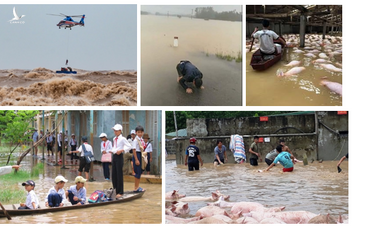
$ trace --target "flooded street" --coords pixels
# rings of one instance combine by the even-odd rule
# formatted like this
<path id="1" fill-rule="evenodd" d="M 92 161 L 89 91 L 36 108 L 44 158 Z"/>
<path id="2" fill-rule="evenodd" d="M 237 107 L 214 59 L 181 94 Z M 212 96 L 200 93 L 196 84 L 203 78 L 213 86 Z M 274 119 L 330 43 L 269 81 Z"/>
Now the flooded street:
<path id="1" fill-rule="evenodd" d="M 141 105 L 146 106 L 165 105 L 163 106 L 204 105 L 237 106 L 242 105 L 242 62 L 224 60 L 216 57 L 216 55 L 228 55 L 236 57 L 240 54 L 242 57 L 241 36 L 241 22 L 196 19 L 149 15 L 141 15 Z M 183 88 L 177 82 L 178 75 L 176 69 L 176 65 L 182 60 L 188 60 L 196 66 L 203 74 L 203 85 L 206 89 L 198 90 L 193 86 L 194 93 L 190 95 L 186 94 Z M 178 36 L 178 47 L 173 46 L 175 36 Z"/>
<path id="2" fill-rule="evenodd" d="M 320 84 L 321 78 L 327 76 L 329 81 L 342 84 L 342 43 L 340 42 L 328 45 L 313 45 L 306 41 L 306 47 L 302 48 L 286 48 L 285 53 L 280 61 L 265 71 L 254 71 L 250 65 L 250 62 L 253 52 L 246 52 L 246 105 L 251 106 L 342 106 L 342 97 L 336 93 L 332 92 L 326 87 Z M 284 66 L 293 61 L 302 61 L 298 66 L 305 67 L 305 70 L 292 76 L 277 77 L 277 71 L 281 69 L 284 73 L 293 68 Z M 336 68 L 341 69 L 341 73 L 325 69 L 322 63 L 314 63 L 312 62 L 319 59 L 325 60 L 325 64 L 333 65 Z"/>
<path id="3" fill-rule="evenodd" d="M 88 224 L 131 224 L 148 223 L 150 224 L 162 222 L 161 194 L 162 192 L 161 185 L 157 184 L 147 184 L 141 183 L 140 186 L 147 190 L 141 198 L 128 202 L 91 208 L 57 212 L 39 215 L 12 217 L 11 222 L 5 218 L 0 218 L 0 224 L 18 224 L 23 223 L 27 224 L 44 223 L 49 224 L 53 223 L 58 224 L 77 224 L 81 223 Z M 38 178 L 34 178 L 36 186 L 35 191 L 40 202 L 44 204 L 45 197 L 48 191 L 54 184 L 54 179 L 58 174 L 62 174 L 68 181 L 63 188 L 67 189 L 74 184 L 74 180 L 77 175 L 78 166 L 67 166 L 68 169 L 61 169 L 61 166 L 53 166 L 45 164 L 44 172 L 40 174 Z M 113 187 L 111 181 L 105 181 L 103 175 L 101 163 L 94 165 L 94 182 L 86 182 L 85 187 L 87 191 L 87 197 L 96 190 L 101 190 Z M 22 170 L 28 170 L 39 161 L 39 160 L 28 155 L 22 162 Z M 124 191 L 130 191 L 134 189 L 134 183 L 130 182 L 124 182 Z M 25 203 L 26 193 L 20 183 L 18 183 L 18 189 L 24 191 L 24 201 Z M 1 165 L 4 165 L 5 158 L 0 158 Z M 3 205 L 9 205 L 4 202 Z"/>
<path id="4" fill-rule="evenodd" d="M 204 163 L 200 171 L 188 172 L 187 166 L 180 165 L 176 166 L 175 160 L 166 160 L 166 192 L 174 190 L 179 190 L 179 194 L 186 194 L 186 196 L 200 196 L 209 197 L 213 191 L 219 190 L 223 195 L 230 195 L 229 202 L 239 202 L 243 201 L 260 203 L 267 207 L 286 206 L 285 211 L 309 211 L 318 214 L 326 214 L 328 213 L 336 215 L 349 213 L 348 197 L 349 193 L 348 172 L 348 162 L 345 161 L 341 164 L 342 172 L 338 174 L 336 166 L 338 161 L 327 161 L 320 164 L 316 161 L 304 167 L 302 163 L 295 164 L 293 173 L 282 173 L 282 165 L 274 166 L 269 172 L 259 173 L 259 169 L 265 169 L 267 165 L 261 162 L 256 168 L 246 163 L 242 164 L 227 164 L 214 168 L 211 162 Z M 196 215 L 197 210 L 205 206 L 207 202 L 189 202 L 190 216 Z"/>

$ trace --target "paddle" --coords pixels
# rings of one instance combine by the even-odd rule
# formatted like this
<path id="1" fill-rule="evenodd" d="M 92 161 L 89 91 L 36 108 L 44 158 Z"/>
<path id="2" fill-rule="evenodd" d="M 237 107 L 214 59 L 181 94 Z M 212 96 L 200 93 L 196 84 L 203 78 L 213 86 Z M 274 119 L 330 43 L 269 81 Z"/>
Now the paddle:
<path id="1" fill-rule="evenodd" d="M 9 220 L 13 219 L 11 217 L 5 209 L 1 203 L 0 201 L 0 206 L 2 209 L 8 220 Z"/>
<path id="2" fill-rule="evenodd" d="M 251 52 L 254 42 L 255 38 L 253 36 L 252 38 L 251 45 L 249 51 L 250 52 Z M 253 31 L 252 36 L 258 29 L 256 26 L 254 33 Z"/>

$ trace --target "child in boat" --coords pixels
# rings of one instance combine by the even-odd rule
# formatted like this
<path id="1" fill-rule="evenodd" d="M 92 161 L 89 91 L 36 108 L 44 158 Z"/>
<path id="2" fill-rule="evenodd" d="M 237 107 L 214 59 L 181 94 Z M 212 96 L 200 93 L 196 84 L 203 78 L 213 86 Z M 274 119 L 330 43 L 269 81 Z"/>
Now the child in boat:
<path id="1" fill-rule="evenodd" d="M 69 190 L 66 191 L 66 199 L 68 196 L 68 198 L 72 205 L 81 205 L 85 204 L 86 200 L 86 190 L 84 186 L 84 185 L 87 180 L 85 179 L 81 176 L 77 176 L 75 179 L 75 185 L 71 186 Z"/>
<path id="2" fill-rule="evenodd" d="M 140 178 L 142 174 L 142 153 L 146 147 L 146 145 L 142 137 L 143 137 L 144 129 L 142 126 L 137 126 L 135 129 L 136 135 L 137 135 L 133 142 L 132 146 L 133 152 L 133 168 L 135 173 L 134 178 L 135 176 L 135 185 L 134 192 L 143 192 L 144 190 L 143 188 L 139 187 L 140 179 Z"/>
<path id="3" fill-rule="evenodd" d="M 34 181 L 30 180 L 29 180 L 21 184 L 23 185 L 21 186 L 25 186 L 25 190 L 28 192 L 26 200 L 26 203 L 21 203 L 19 208 L 17 209 L 37 209 L 39 205 L 39 202 L 37 196 L 34 191 L 35 183 Z"/>
<path id="4" fill-rule="evenodd" d="M 60 175 L 55 178 L 55 186 L 50 189 L 46 195 L 45 204 L 48 207 L 61 207 L 65 205 L 63 204 L 67 201 L 64 189 L 63 188 L 65 184 L 68 180 L 67 180 L 62 176 Z"/>

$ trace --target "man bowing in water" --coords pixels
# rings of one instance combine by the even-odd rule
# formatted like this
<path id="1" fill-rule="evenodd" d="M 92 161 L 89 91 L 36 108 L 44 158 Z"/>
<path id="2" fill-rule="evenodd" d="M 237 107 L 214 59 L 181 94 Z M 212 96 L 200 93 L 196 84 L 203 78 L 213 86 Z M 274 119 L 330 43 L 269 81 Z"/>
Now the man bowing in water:
<path id="1" fill-rule="evenodd" d="M 188 86 L 185 82 L 192 82 L 195 87 L 199 89 L 205 89 L 202 85 L 203 81 L 202 80 L 203 75 L 196 66 L 194 66 L 191 62 L 186 60 L 182 60 L 176 67 L 178 74 L 177 82 L 185 89 L 186 93 L 193 93 L 192 88 Z"/>

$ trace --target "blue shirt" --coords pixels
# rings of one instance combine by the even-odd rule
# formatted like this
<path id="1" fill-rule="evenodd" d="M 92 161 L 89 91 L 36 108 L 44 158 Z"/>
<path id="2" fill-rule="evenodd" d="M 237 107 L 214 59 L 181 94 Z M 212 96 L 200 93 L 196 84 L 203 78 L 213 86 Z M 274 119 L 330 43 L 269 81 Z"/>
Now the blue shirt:
<path id="1" fill-rule="evenodd" d="M 197 154 L 198 156 L 199 154 L 199 148 L 193 145 L 191 145 L 187 147 L 186 151 L 186 155 L 188 155 L 188 163 L 193 163 L 198 162 Z"/>
<path id="2" fill-rule="evenodd" d="M 278 164 L 277 163 L 279 160 L 281 165 L 282 164 L 284 168 L 289 168 L 293 167 L 293 163 L 290 157 L 291 156 L 290 153 L 286 152 L 282 152 L 278 154 L 278 155 L 273 162 L 274 164 Z"/>
<path id="3" fill-rule="evenodd" d="M 215 154 L 215 159 L 217 159 L 217 155 L 218 155 L 220 160 L 224 160 L 224 153 L 226 150 L 226 148 L 223 144 L 220 151 L 217 145 L 214 150 Z"/>
<path id="4" fill-rule="evenodd" d="M 70 189 L 69 189 L 73 194 L 76 197 L 82 202 L 85 202 L 86 200 L 86 191 L 85 187 L 83 187 L 78 190 L 76 189 L 76 185 L 70 186 Z"/>

